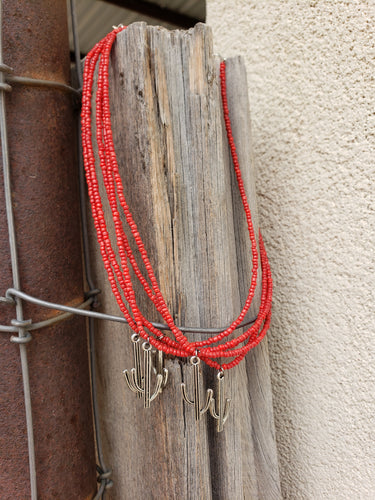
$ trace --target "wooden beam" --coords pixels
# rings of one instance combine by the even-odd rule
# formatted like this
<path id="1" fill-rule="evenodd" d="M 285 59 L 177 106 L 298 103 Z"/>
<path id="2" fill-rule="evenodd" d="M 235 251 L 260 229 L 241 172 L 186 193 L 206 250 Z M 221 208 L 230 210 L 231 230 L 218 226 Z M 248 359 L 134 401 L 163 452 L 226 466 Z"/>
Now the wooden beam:
<path id="1" fill-rule="evenodd" d="M 153 2 L 142 0 L 104 0 L 108 3 L 116 5 L 152 18 L 157 19 L 165 23 L 175 25 L 176 27 L 187 28 L 193 27 L 196 23 L 205 21 L 205 18 L 197 18 L 159 5 Z"/>

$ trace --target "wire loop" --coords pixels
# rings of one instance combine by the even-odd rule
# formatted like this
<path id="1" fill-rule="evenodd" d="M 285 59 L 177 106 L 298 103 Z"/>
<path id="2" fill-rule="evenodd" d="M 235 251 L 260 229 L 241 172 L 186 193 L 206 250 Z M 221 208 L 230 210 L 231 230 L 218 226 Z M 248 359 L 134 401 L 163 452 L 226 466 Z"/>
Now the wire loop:
<path id="1" fill-rule="evenodd" d="M 97 470 L 98 474 L 97 481 L 99 483 L 104 484 L 104 489 L 109 489 L 113 487 L 113 482 L 110 478 L 112 474 L 112 470 L 108 470 L 104 471 L 98 466 L 97 465 Z"/>
<path id="2" fill-rule="evenodd" d="M 10 92 L 12 91 L 12 87 L 8 84 L 3 82 L 0 82 L 0 90 L 2 90 L 6 92 Z"/>
<path id="3" fill-rule="evenodd" d="M 10 338 L 10 342 L 18 344 L 26 344 L 30 342 L 33 338 L 30 332 L 27 331 L 24 337 L 12 335 Z"/>
<path id="4" fill-rule="evenodd" d="M 0 63 L 0 72 L 4 73 L 9 74 L 14 72 L 13 68 L 3 63 Z"/>

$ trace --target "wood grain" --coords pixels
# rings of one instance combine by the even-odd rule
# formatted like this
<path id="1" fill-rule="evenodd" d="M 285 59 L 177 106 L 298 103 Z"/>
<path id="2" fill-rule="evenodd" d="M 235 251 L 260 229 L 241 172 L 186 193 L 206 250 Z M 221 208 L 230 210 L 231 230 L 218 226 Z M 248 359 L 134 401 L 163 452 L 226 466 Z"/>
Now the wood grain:
<path id="1" fill-rule="evenodd" d="M 112 122 L 117 157 L 125 187 L 125 194 L 139 228 L 164 295 L 177 323 L 186 326 L 219 327 L 231 323 L 240 311 L 249 282 L 249 249 L 246 242 L 247 232 L 232 177 L 230 159 L 222 116 L 219 79 L 219 58 L 213 55 L 211 30 L 201 23 L 189 31 L 172 31 L 137 23 L 118 35 L 111 57 L 110 78 Z M 97 344 L 99 397 L 106 461 L 113 470 L 114 488 L 108 492 L 110 498 L 123 500 L 139 498 L 188 499 L 280 499 L 274 435 L 268 361 L 266 346 L 258 349 L 227 376 L 227 397 L 231 397 L 233 407 L 223 432 L 215 433 L 216 422 L 208 414 L 197 424 L 194 419 L 194 409 L 182 402 L 180 384 L 185 381 L 190 395 L 192 390 L 192 370 L 187 360 L 173 359 L 165 360 L 171 377 L 166 388 L 147 411 L 142 408 L 142 402 L 126 388 L 121 371 L 133 365 L 129 328 L 117 324 L 101 323 L 98 327 Z M 246 84 L 243 63 L 237 58 L 228 62 L 230 107 L 233 112 L 234 129 L 245 176 L 246 187 L 257 223 Z M 102 307 L 106 312 L 119 314 L 105 275 L 97 245 L 92 245 L 98 286 L 102 289 Z M 151 320 L 161 321 L 142 291 L 138 286 L 136 291 L 143 310 Z M 201 372 L 205 388 L 213 386 L 217 373 L 205 367 Z M 259 307 L 259 291 L 251 313 Z M 191 339 L 204 338 L 196 333 Z M 243 86 L 234 83 L 239 78 Z"/>

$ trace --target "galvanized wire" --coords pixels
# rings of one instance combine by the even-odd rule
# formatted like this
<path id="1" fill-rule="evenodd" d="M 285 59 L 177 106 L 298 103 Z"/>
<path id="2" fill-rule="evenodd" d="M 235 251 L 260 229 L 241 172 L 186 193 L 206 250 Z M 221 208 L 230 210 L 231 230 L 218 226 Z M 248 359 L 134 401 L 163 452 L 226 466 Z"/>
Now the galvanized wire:
<path id="1" fill-rule="evenodd" d="M 98 478 L 100 485 L 99 489 L 94 497 L 94 500 L 105 499 L 105 490 L 114 484 L 110 479 L 112 471 L 108 469 L 105 463 L 102 448 L 102 444 L 99 413 L 99 408 L 97 396 L 96 371 L 95 334 L 95 324 L 94 317 L 91 316 L 89 320 L 89 348 L 90 368 L 93 417 L 97 457 L 99 466 L 97 467 L 100 471 Z M 85 276 L 88 287 L 93 292 L 96 288 L 92 277 L 89 246 L 88 225 L 86 207 L 86 187 L 82 151 L 80 120 L 78 126 L 78 141 L 79 177 L 80 207 L 82 236 Z M 76 70 L 78 84 L 82 89 L 83 81 L 82 68 L 81 64 L 75 0 L 70 0 L 70 10 L 72 30 L 74 47 Z"/>
<path id="2" fill-rule="evenodd" d="M 16 236 L 13 211 L 11 189 L 11 180 L 8 147 L 5 95 L 6 90 L 3 86 L 0 89 L 0 132 L 2 148 L 2 158 L 6 212 L 8 229 L 13 285 L 15 289 L 21 289 L 20 282 L 17 249 Z M 29 462 L 31 497 L 32 500 L 37 500 L 37 489 L 33 427 L 30 385 L 26 342 L 19 343 L 24 396 L 28 445 Z M 18 336 L 21 339 L 27 337 L 27 329 L 22 326 L 24 319 L 22 301 L 16 297 L 16 318 L 19 323 Z M 3 3 L 1 0 L 0 5 L 0 83 L 4 85 L 4 72 L 2 42 L 2 7 Z"/>
<path id="3" fill-rule="evenodd" d="M 66 92 L 71 93 L 79 97 L 81 96 L 81 91 L 65 84 L 60 82 L 53 81 L 33 78 L 20 76 L 11 75 L 7 77 L 7 81 L 13 83 L 31 86 L 36 87 L 45 87 L 60 90 Z"/>
<path id="4" fill-rule="evenodd" d="M 6 291 L 5 297 L 0 297 L 0 301 L 8 302 L 17 298 L 45 308 L 66 312 L 70 315 L 74 314 L 94 319 L 107 320 L 121 323 L 128 324 L 127 320 L 122 316 L 118 316 L 91 310 L 85 310 L 86 305 L 93 305 L 95 300 L 93 298 L 76 307 L 68 306 L 61 304 L 51 302 L 40 299 L 14 288 L 11 288 Z M 223 331 L 229 327 L 229 325 L 225 327 L 215 328 L 187 327 L 182 325 L 178 328 L 185 333 L 216 334 Z M 165 323 L 152 322 L 153 327 L 166 331 L 170 331 L 170 327 Z M 17 330 L 13 327 L 0 325 L 0 332 L 13 332 Z M 31 323 L 29 330 L 33 330 L 43 327 L 45 322 Z M 248 321 L 241 323 L 236 329 L 245 327 L 255 322 L 256 318 L 253 318 Z M 89 295 L 98 295 L 99 289 L 93 289 L 86 294 Z M 64 319 L 62 315 L 45 321 L 57 321 L 60 317 Z"/>

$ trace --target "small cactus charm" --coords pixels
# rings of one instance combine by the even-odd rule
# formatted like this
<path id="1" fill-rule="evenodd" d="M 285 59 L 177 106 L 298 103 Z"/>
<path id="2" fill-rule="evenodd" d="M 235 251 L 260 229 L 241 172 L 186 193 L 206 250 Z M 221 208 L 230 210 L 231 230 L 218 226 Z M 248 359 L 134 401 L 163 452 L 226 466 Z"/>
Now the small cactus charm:
<path id="1" fill-rule="evenodd" d="M 135 378 L 138 386 L 141 387 L 142 385 L 142 372 L 140 358 L 140 343 L 141 337 L 137 334 L 135 333 L 131 336 L 131 340 L 133 344 L 133 350 L 135 369 Z M 141 393 L 137 391 L 137 397 L 139 398 L 143 397 Z"/>
<path id="2" fill-rule="evenodd" d="M 143 393 L 144 408 L 149 408 L 152 401 L 153 401 L 166 385 L 168 377 L 168 370 L 164 367 L 161 373 L 156 374 L 156 381 L 155 390 L 151 396 L 151 355 L 152 347 L 150 343 L 146 341 L 141 345 L 144 352 L 144 362 L 143 377 L 142 374 L 140 359 L 139 345 L 138 343 L 140 339 L 138 334 L 134 334 L 131 339 L 134 345 L 135 368 L 130 369 L 130 376 L 128 370 L 124 370 L 123 373 L 127 384 L 130 389 L 140 397 Z"/>
<path id="3" fill-rule="evenodd" d="M 210 404 L 210 412 L 211 416 L 217 419 L 217 432 L 223 432 L 223 427 L 228 417 L 229 411 L 230 409 L 231 399 L 227 398 L 224 403 L 224 371 L 219 371 L 217 375 L 218 383 L 218 393 L 217 402 L 218 406 L 216 412 L 215 405 L 215 400 L 216 399 L 212 398 Z"/>
<path id="4" fill-rule="evenodd" d="M 199 369 L 200 359 L 196 356 L 192 356 L 190 362 L 194 368 L 194 400 L 190 400 L 187 396 L 185 383 L 182 383 L 181 385 L 183 397 L 186 403 L 194 406 L 195 412 L 195 420 L 199 421 L 201 416 L 207 411 L 210 405 L 212 399 L 213 393 L 212 389 L 207 389 L 206 394 L 206 402 L 202 409 L 200 406 L 200 400 L 199 373 Z"/>

